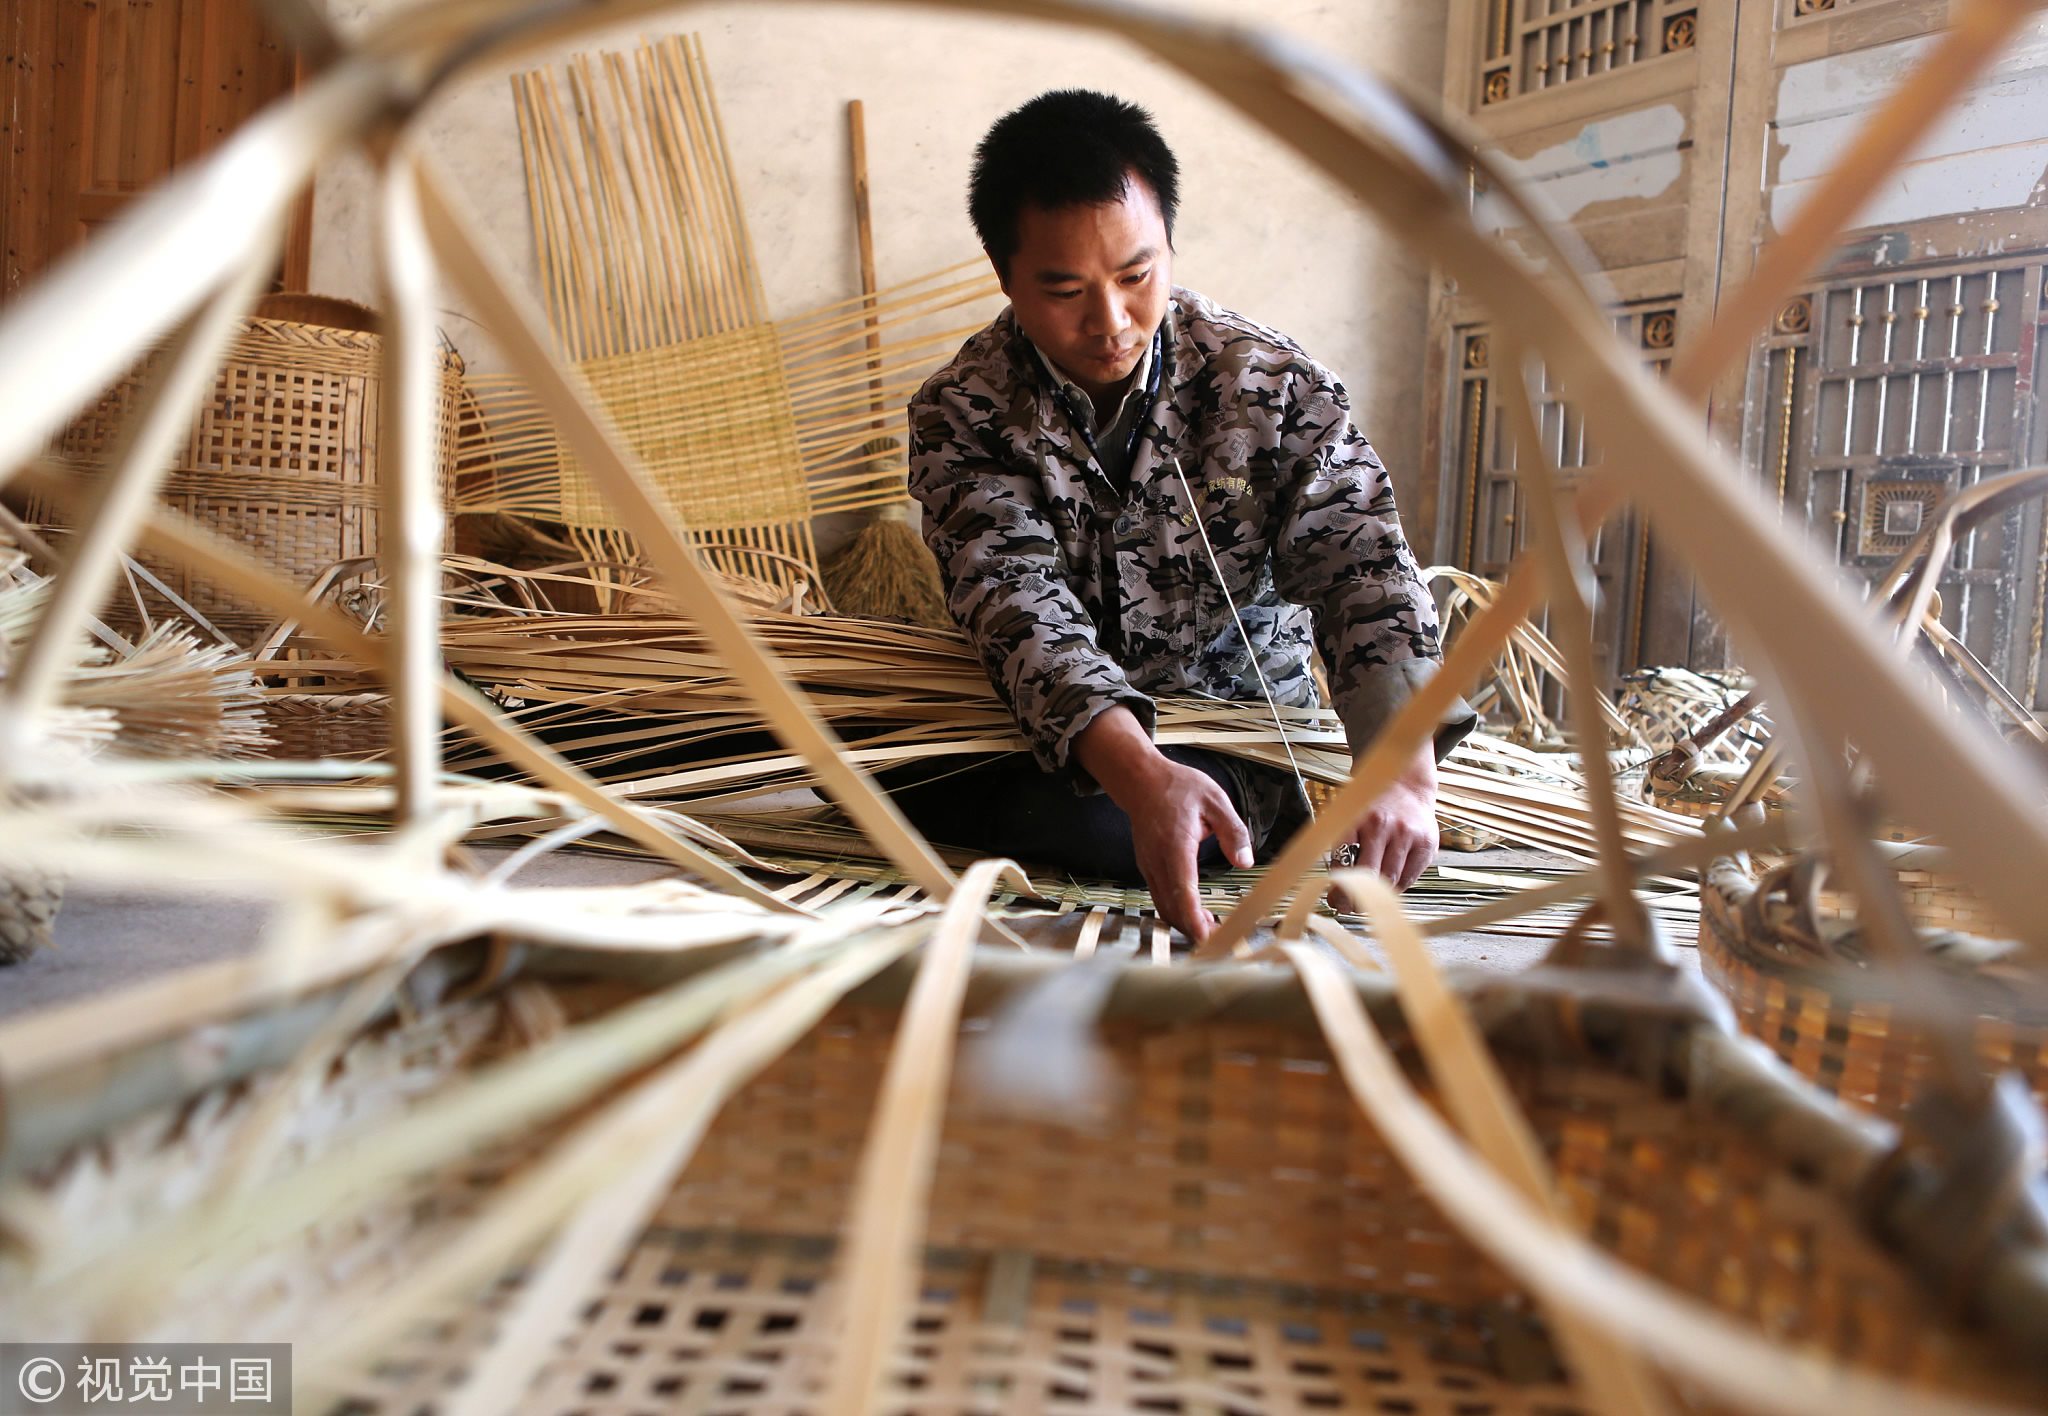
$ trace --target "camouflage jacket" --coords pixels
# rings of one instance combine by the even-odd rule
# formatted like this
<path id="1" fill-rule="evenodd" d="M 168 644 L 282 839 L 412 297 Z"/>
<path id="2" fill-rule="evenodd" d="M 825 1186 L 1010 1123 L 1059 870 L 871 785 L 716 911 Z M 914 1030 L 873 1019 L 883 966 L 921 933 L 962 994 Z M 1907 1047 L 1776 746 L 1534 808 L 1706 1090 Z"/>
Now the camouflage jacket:
<path id="1" fill-rule="evenodd" d="M 1253 653 L 1279 705 L 1315 705 L 1311 647 L 1321 648 L 1350 745 L 1356 753 L 1438 664 L 1435 611 L 1398 522 L 1388 475 L 1353 422 L 1343 387 L 1291 341 L 1185 290 L 1175 290 L 1166 318 L 1160 390 L 1129 467 L 1128 495 L 1120 495 L 1094 459 L 1038 356 L 1007 309 L 925 384 L 909 406 L 910 489 L 924 509 L 924 534 L 939 563 L 950 607 L 1046 771 L 1065 769 L 1074 737 L 1103 710 L 1122 702 L 1151 730 L 1154 694 L 1262 701 Z M 1438 738 L 1445 751 L 1471 722 L 1461 703 Z M 1217 578 L 1219 569 L 1244 625 L 1241 636 Z M 1214 570 L 1194 518 L 1207 527 Z"/>

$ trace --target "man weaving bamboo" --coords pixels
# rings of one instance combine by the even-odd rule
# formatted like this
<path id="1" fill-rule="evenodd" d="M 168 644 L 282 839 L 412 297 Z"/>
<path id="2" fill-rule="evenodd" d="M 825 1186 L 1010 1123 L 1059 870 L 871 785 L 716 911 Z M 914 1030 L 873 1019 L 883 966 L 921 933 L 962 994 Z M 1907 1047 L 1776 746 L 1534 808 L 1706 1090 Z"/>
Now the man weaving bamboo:
<path id="1" fill-rule="evenodd" d="M 1278 849 L 1308 809 L 1293 775 L 1201 750 L 1154 745 L 1152 695 L 1195 695 L 1299 708 L 1317 703 L 1311 652 L 1320 646 L 1349 744 L 1356 755 L 1439 663 L 1435 613 L 1398 523 L 1388 475 L 1350 417 L 1343 387 L 1292 342 L 1171 283 L 1178 164 L 1143 109 L 1098 93 L 1046 93 L 996 122 L 976 152 L 969 211 L 1011 305 L 925 384 L 910 406 L 910 480 L 951 608 L 1033 749 L 936 780 L 893 787 L 905 813 L 933 839 L 1093 875 L 1144 881 L 1166 921 L 1200 941 L 1212 923 L 1195 890 L 1198 874 Z M 1344 853 L 1406 889 L 1435 857 L 1436 762 L 1475 722 L 1462 702 L 1351 832 Z"/>

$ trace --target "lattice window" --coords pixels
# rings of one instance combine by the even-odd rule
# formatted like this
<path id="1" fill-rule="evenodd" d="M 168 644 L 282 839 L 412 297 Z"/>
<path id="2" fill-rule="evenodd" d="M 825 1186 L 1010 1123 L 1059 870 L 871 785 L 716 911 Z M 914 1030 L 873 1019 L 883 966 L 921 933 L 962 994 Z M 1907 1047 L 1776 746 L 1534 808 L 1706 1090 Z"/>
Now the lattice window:
<path id="1" fill-rule="evenodd" d="M 1792 24 L 1804 20 L 1826 17 L 1853 10 L 1862 11 L 1874 9 L 1888 0 L 1781 0 L 1784 24 Z"/>
<path id="2" fill-rule="evenodd" d="M 1845 568 L 1866 579 L 1878 578 L 1952 494 L 2036 460 L 2033 382 L 2042 351 L 2042 267 L 2008 259 L 1837 282 L 1800 297 L 1781 310 L 1757 372 L 1751 438 L 1767 488 Z M 1958 541 L 1939 580 L 1944 622 L 1983 663 L 2041 707 L 2044 568 L 2040 508 L 2035 504 L 2015 509 Z"/>
<path id="3" fill-rule="evenodd" d="M 1481 104 L 1490 104 L 1608 73 L 1636 62 L 1694 47 L 1697 27 L 1697 0 L 1485 0 L 1485 29 L 1478 89 Z"/>
<path id="4" fill-rule="evenodd" d="M 1454 330 L 1458 356 L 1457 427 L 1451 443 L 1456 448 L 1460 502 L 1454 549 L 1457 565 L 1498 580 L 1526 541 L 1524 491 L 1516 479 L 1513 454 L 1503 420 L 1496 415 L 1489 331 L 1480 325 Z M 1635 667 L 1640 657 L 1648 543 L 1631 514 L 1609 519 L 1588 547 L 1600 592 L 1595 619 L 1596 644 L 1604 667 L 1613 674 Z M 1547 451 L 1566 474 L 1598 461 L 1581 414 L 1561 397 L 1546 374 L 1537 412 Z M 1677 308 L 1669 298 L 1634 303 L 1614 316 L 1619 335 L 1641 349 L 1646 362 L 1660 373 L 1667 369 L 1676 340 Z"/>

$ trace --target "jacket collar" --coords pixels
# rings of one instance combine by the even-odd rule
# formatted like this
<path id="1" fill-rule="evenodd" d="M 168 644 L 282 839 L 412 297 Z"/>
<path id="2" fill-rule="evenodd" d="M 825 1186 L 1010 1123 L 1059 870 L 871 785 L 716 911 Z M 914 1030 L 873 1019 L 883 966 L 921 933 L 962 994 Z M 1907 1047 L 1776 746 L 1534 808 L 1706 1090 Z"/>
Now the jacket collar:
<path id="1" fill-rule="evenodd" d="M 1180 384 L 1199 363 L 1182 306 L 1192 293 L 1176 286 L 1164 315 L 1165 335 L 1160 344 L 1163 363 L 1157 395 L 1147 413 L 1146 434 L 1139 439 L 1130 468 L 1130 484 L 1134 489 L 1158 475 L 1159 448 L 1173 446 L 1187 421 L 1178 396 Z M 1013 309 L 1005 308 L 1000 318 L 1007 325 L 1005 343 L 1015 378 L 1033 393 L 1034 438 L 1083 469 L 1101 494 L 1114 495 L 1114 489 L 1062 407 L 1056 383 L 1046 361 L 1017 324 Z"/>

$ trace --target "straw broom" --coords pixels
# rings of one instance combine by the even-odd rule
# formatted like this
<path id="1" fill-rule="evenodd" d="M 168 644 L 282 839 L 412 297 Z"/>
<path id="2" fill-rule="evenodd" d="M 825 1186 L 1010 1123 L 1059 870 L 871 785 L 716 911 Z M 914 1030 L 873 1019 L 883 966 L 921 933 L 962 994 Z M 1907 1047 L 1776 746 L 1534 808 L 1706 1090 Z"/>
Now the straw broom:
<path id="1" fill-rule="evenodd" d="M 952 626 L 935 561 L 912 522 L 913 508 L 906 497 L 876 505 L 858 534 L 821 567 L 827 593 L 841 614 L 890 620 L 942 629 Z M 877 290 L 863 104 L 858 98 L 848 103 L 856 224 L 864 301 L 872 312 Z M 877 370 L 869 385 L 872 409 L 879 419 L 886 409 L 880 370 L 881 335 L 874 314 L 869 313 L 865 343 Z M 901 443 L 883 436 L 863 444 L 862 452 L 874 458 L 869 467 L 877 482 Z"/>

